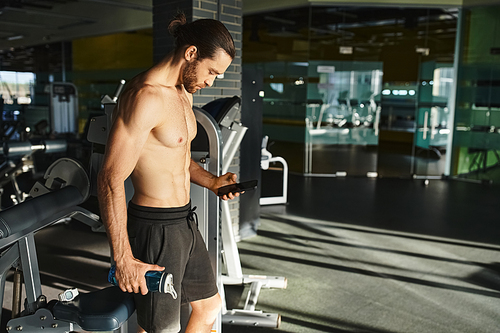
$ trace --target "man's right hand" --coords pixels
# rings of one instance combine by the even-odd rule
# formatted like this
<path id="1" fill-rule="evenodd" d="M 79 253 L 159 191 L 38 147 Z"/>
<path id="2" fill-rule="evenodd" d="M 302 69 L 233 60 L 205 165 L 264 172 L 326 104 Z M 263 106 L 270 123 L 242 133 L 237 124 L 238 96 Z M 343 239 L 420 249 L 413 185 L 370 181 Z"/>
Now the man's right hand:
<path id="1" fill-rule="evenodd" d="M 140 293 L 145 296 L 148 292 L 148 289 L 146 283 L 145 276 L 146 272 L 151 271 L 163 271 L 165 268 L 158 265 L 151 264 L 147 264 L 137 259 L 133 258 L 132 259 L 121 261 L 120 263 L 116 262 L 116 267 L 115 276 L 119 287 L 122 291 L 132 293 Z"/>

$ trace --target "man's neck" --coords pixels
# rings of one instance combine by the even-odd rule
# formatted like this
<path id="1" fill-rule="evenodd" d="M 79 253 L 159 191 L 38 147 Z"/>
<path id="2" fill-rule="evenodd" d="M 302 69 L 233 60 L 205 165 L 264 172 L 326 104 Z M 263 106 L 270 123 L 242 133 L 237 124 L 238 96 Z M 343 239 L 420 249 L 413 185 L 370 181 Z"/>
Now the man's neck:
<path id="1" fill-rule="evenodd" d="M 166 56 L 157 64 L 148 71 L 152 79 L 163 85 L 178 88 L 182 88 L 182 72 L 184 68 L 184 64 L 181 57 L 176 57 L 173 52 Z"/>

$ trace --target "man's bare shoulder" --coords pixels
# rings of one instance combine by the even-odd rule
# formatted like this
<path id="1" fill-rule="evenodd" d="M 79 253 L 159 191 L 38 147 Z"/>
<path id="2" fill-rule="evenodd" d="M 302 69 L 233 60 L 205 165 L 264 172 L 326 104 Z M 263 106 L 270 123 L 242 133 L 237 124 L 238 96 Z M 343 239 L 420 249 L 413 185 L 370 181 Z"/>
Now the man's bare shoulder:
<path id="1" fill-rule="evenodd" d="M 156 120 L 164 105 L 164 99 L 160 90 L 157 86 L 143 82 L 131 81 L 126 87 L 119 98 L 117 106 L 113 114 L 114 121 L 120 119 L 126 124 L 136 126 L 138 125 L 150 128 L 156 126 Z"/>
<path id="2" fill-rule="evenodd" d="M 162 96 L 161 94 L 161 90 L 158 85 L 155 85 L 147 82 L 135 81 L 131 81 L 124 91 L 120 97 L 120 101 L 126 101 L 128 105 L 133 104 L 140 102 L 146 102 L 151 99 L 158 99 Z"/>
<path id="3" fill-rule="evenodd" d="M 170 103 L 173 102 L 174 98 L 178 97 L 178 89 L 174 86 L 167 86 L 150 80 L 144 79 L 136 79 L 132 81 L 127 86 L 120 99 L 125 100 L 129 103 L 161 103 L 167 101 Z"/>

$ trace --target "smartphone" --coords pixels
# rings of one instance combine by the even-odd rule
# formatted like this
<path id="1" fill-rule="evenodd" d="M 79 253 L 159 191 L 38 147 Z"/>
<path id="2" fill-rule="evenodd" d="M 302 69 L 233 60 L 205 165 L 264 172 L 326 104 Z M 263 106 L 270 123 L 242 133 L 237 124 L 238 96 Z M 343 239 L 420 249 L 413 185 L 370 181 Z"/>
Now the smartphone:
<path id="1" fill-rule="evenodd" d="M 237 193 L 256 189 L 258 181 L 256 180 L 250 180 L 252 181 L 247 181 L 245 182 L 232 184 L 218 188 L 218 196 L 220 196 L 221 197 L 230 193 Z"/>

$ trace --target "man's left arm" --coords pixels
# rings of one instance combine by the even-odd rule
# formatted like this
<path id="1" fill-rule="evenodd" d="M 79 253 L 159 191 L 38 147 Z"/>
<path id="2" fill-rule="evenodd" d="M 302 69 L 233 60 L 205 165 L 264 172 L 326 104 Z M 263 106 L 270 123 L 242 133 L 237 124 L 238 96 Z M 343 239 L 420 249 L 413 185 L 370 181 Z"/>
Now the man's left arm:
<path id="1" fill-rule="evenodd" d="M 218 189 L 223 186 L 232 184 L 236 183 L 237 175 L 233 173 L 229 172 L 223 175 L 218 177 L 212 174 L 204 169 L 193 160 L 191 159 L 189 170 L 190 174 L 190 178 L 191 182 L 195 184 L 206 188 L 217 194 Z M 222 197 L 223 200 L 233 199 L 239 196 L 239 193 L 234 194 L 230 193 Z"/>

